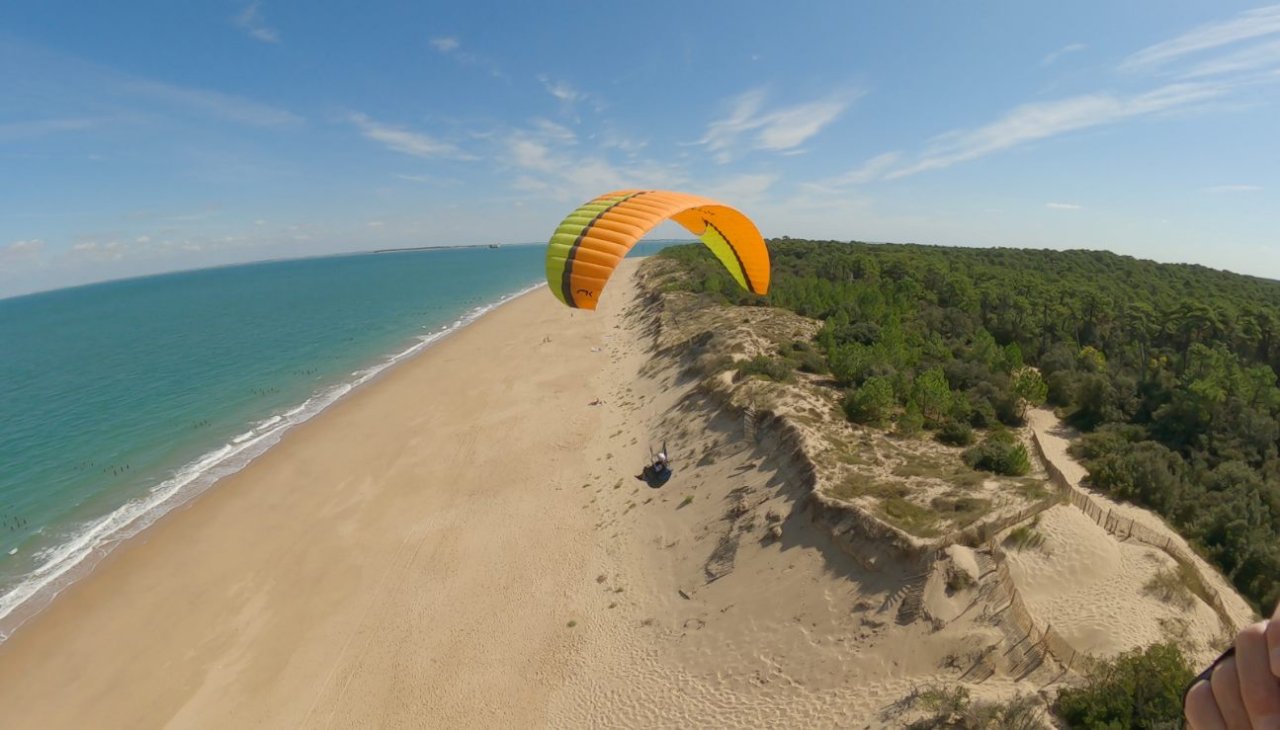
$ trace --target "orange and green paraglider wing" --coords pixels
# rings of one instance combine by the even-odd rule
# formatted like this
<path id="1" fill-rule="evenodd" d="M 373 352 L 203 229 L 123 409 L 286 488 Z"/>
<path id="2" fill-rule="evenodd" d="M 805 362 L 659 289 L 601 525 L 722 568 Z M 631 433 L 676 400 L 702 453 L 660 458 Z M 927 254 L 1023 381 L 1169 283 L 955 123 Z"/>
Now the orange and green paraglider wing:
<path id="1" fill-rule="evenodd" d="M 675 221 L 703 240 L 742 288 L 757 294 L 767 294 L 771 268 L 767 248 L 756 226 L 739 211 L 709 199 L 678 192 L 655 190 L 625 190 L 604 194 L 580 207 L 565 218 L 550 239 L 546 261 L 548 283 L 553 293 L 569 307 L 595 309 L 604 286 L 622 258 L 645 234 L 668 218 Z"/>

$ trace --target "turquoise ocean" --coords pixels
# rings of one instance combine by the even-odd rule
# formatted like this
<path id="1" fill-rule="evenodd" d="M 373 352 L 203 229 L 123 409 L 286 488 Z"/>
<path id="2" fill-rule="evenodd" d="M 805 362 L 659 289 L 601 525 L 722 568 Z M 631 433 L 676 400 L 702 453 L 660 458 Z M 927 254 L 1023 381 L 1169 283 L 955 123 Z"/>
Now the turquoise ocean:
<path id="1" fill-rule="evenodd" d="M 267 450 L 292 426 L 303 422 L 394 363 L 422 349 L 509 298 L 544 283 L 544 245 L 506 245 L 499 248 L 466 248 L 378 253 L 252 264 L 124 280 L 0 300 L 0 640 L 119 543 Z M 631 255 L 649 255 L 670 242 L 642 242 Z"/>

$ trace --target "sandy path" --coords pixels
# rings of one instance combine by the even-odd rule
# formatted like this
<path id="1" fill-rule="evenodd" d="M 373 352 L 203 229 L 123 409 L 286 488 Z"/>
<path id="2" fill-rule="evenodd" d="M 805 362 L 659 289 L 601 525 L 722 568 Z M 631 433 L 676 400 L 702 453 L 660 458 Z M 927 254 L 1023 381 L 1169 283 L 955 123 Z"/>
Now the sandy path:
<path id="1" fill-rule="evenodd" d="M 1103 508 L 1145 527 L 1161 536 L 1192 558 L 1200 574 L 1219 595 L 1237 628 L 1242 628 L 1257 620 L 1257 615 L 1245 600 L 1239 595 L 1219 571 L 1197 555 L 1187 542 L 1159 516 L 1143 508 L 1113 500 L 1097 492 L 1086 490 L 1090 497 Z M 1078 490 L 1088 471 L 1068 453 L 1071 441 L 1079 437 L 1079 433 L 1062 423 L 1052 411 L 1046 408 L 1029 409 L 1028 421 L 1040 442 L 1047 458 L 1060 469 L 1068 481 Z"/>

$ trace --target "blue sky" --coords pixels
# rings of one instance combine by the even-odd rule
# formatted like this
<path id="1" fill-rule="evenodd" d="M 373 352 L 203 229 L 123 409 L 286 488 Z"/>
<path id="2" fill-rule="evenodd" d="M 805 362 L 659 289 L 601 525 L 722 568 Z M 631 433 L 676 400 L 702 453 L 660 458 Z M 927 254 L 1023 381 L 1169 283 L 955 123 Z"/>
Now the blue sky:
<path id="1" fill-rule="evenodd" d="M 14 0 L 0 7 L 0 296 L 115 277 L 251 260 L 399 246 L 544 241 L 568 209 L 600 193 L 622 187 L 664 187 L 715 196 L 753 216 L 766 236 L 1062 248 L 1100 248 L 1165 261 L 1187 261 L 1280 279 L 1280 5 L 1190 2 L 962 3 L 745 2 L 653 3 L 287 3 L 272 1 L 82 3 Z"/>

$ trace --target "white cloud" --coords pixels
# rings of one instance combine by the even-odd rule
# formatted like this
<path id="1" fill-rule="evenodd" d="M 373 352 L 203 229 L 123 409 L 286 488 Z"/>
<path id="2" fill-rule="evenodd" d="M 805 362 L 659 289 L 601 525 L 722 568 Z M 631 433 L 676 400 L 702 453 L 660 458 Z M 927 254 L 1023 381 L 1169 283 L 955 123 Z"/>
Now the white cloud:
<path id="1" fill-rule="evenodd" d="M 436 185 L 457 185 L 461 182 L 457 179 L 427 174 L 417 173 L 395 173 L 394 176 L 400 179 L 412 182 Z"/>
<path id="2" fill-rule="evenodd" d="M 545 119 L 538 118 L 534 120 L 534 124 L 540 134 L 549 139 L 562 143 L 571 144 L 576 143 L 577 137 L 573 131 L 564 126 Z"/>
<path id="3" fill-rule="evenodd" d="M 1204 191 L 1211 193 L 1225 193 L 1252 192 L 1261 190 L 1261 186 L 1246 184 L 1228 184 L 1224 185 L 1220 185 L 1205 187 Z"/>
<path id="4" fill-rule="evenodd" d="M 1229 20 L 1201 25 L 1175 38 L 1148 47 L 1130 56 L 1121 64 L 1120 69 L 1126 71 L 1150 70 L 1190 54 L 1280 32 L 1280 5 L 1272 5 L 1243 12 Z"/>
<path id="5" fill-rule="evenodd" d="M 862 92 L 837 94 L 827 98 L 790 107 L 763 112 L 765 93 L 758 89 L 744 93 L 733 100 L 728 116 L 710 123 L 706 132 L 699 142 L 712 152 L 717 162 L 727 163 L 736 156 L 735 148 L 742 136 L 750 136 L 750 148 L 777 152 L 792 150 L 817 134 L 837 118 Z"/>
<path id="6" fill-rule="evenodd" d="M 1272 67 L 1280 66 L 1280 40 L 1268 43 L 1258 44 L 1220 57 L 1201 62 L 1184 74 L 1184 78 L 1195 78 L 1233 73 L 1251 72 Z"/>
<path id="7" fill-rule="evenodd" d="M 545 181 L 529 175 L 519 175 L 513 182 L 512 187 L 519 191 L 533 193 L 539 193 L 548 191 L 551 186 Z"/>
<path id="8" fill-rule="evenodd" d="M 363 113 L 353 113 L 347 118 L 358 127 L 366 138 L 379 142 L 388 148 L 401 153 L 425 158 L 442 157 L 457 159 L 476 159 L 450 143 L 438 140 L 428 135 L 377 122 Z"/>
<path id="9" fill-rule="evenodd" d="M 496 78 L 504 78 L 504 75 L 496 62 L 489 58 L 478 54 L 463 50 L 461 40 L 455 36 L 437 36 L 428 40 L 431 46 L 442 55 L 452 58 L 459 65 L 484 69 L 492 76 Z"/>
<path id="10" fill-rule="evenodd" d="M 135 255 L 148 249 L 142 248 L 136 248 L 118 240 L 112 240 L 105 243 L 94 240 L 79 242 L 73 245 L 68 254 L 68 258 L 74 261 L 97 262 L 110 262 L 122 260 L 127 256 Z"/>
<path id="11" fill-rule="evenodd" d="M 554 81 L 545 75 L 539 75 L 538 79 L 550 94 L 561 101 L 571 104 L 583 98 L 584 94 L 574 88 L 567 82 L 560 80 Z"/>
<path id="12" fill-rule="evenodd" d="M 370 228 L 381 228 L 386 224 L 382 221 L 376 221 L 369 221 L 366 225 Z"/>
<path id="13" fill-rule="evenodd" d="M 0 142 L 4 142 L 24 138 L 33 137 L 62 132 L 80 131 L 94 128 L 109 120 L 102 118 L 50 118 L 44 119 L 0 124 Z"/>
<path id="14" fill-rule="evenodd" d="M 246 7 L 240 14 L 235 17 L 235 24 L 243 30 L 251 37 L 262 42 L 273 43 L 279 43 L 279 36 L 277 31 L 267 26 L 260 10 L 260 2 L 255 1 Z"/>
<path id="15" fill-rule="evenodd" d="M 1083 206 L 1071 203 L 1050 202 L 1045 204 L 1046 208 L 1058 210 L 1079 210 L 1083 209 Z"/>
<path id="16" fill-rule="evenodd" d="M 547 145 L 532 139 L 517 136 L 507 142 L 515 165 L 522 168 L 543 172 L 551 172 L 557 168 L 557 163 L 551 159 L 550 150 Z"/>
<path id="17" fill-rule="evenodd" d="M 778 111 L 770 115 L 761 130 L 758 139 L 759 147 L 768 150 L 789 150 L 799 145 L 822 130 L 826 126 L 836 119 L 849 103 L 844 101 L 829 100 L 811 103 Z"/>
<path id="18" fill-rule="evenodd" d="M 779 179 L 779 175 L 764 173 L 738 175 L 718 182 L 713 182 L 702 188 L 707 196 L 731 204 L 735 201 L 739 202 L 757 199 L 764 195 Z"/>
<path id="19" fill-rule="evenodd" d="M 865 184 L 880 178 L 885 173 L 901 158 L 898 152 L 890 152 L 879 155 L 868 160 L 860 166 L 838 177 L 827 182 L 831 185 L 842 185 Z"/>
<path id="20" fill-rule="evenodd" d="M 121 88 L 128 93 L 152 98 L 173 105 L 186 107 L 202 114 L 217 116 L 227 120 L 254 126 L 270 127 L 292 125 L 302 122 L 301 118 L 289 111 L 220 92 L 180 87 L 141 79 L 126 81 Z"/>
<path id="21" fill-rule="evenodd" d="M 435 37 L 430 40 L 430 44 L 439 52 L 443 54 L 448 54 L 458 49 L 460 45 L 460 41 L 454 37 L 445 36 L 443 37 Z"/>
<path id="22" fill-rule="evenodd" d="M 44 251 L 45 245 L 41 239 L 30 239 L 28 240 L 19 240 L 0 248 L 0 267 L 16 266 L 35 262 L 40 259 Z"/>
<path id="23" fill-rule="evenodd" d="M 1231 89 L 1226 84 L 1174 83 L 1138 95 L 1122 97 L 1104 93 L 1088 94 L 1055 101 L 1026 104 L 1016 108 L 996 121 L 973 130 L 957 130 L 937 137 L 914 163 L 889 173 L 886 178 L 894 180 L 928 170 L 940 169 L 1029 143 L 1070 132 L 1112 124 L 1125 120 L 1193 106 L 1220 97 Z"/>
<path id="24" fill-rule="evenodd" d="M 634 156 L 643 150 L 649 143 L 645 140 L 638 140 L 612 130 L 607 130 L 598 136 L 598 143 L 601 148 L 608 149 L 616 149 L 625 154 Z"/>
<path id="25" fill-rule="evenodd" d="M 1041 61 L 1041 66 L 1047 66 L 1052 64 L 1062 57 L 1068 54 L 1083 51 L 1088 47 L 1084 44 L 1080 43 L 1071 43 L 1048 54 Z"/>
<path id="26" fill-rule="evenodd" d="M 512 131 L 503 141 L 506 151 L 504 162 L 519 171 L 511 185 L 518 191 L 530 194 L 549 195 L 559 201 L 585 200 L 607 190 L 631 187 L 675 187 L 686 178 L 680 169 L 650 161 L 642 160 L 618 164 L 599 154 L 574 154 L 576 147 L 559 136 L 547 136 L 545 129 Z"/>

